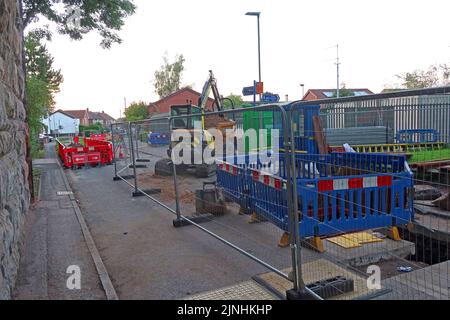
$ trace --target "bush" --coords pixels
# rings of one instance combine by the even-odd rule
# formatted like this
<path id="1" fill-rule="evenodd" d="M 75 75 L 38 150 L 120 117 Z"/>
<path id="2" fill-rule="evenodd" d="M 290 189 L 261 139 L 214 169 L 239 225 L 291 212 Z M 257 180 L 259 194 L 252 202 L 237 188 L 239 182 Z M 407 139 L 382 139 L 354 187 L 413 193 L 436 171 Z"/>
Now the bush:
<path id="1" fill-rule="evenodd" d="M 109 131 L 105 129 L 102 124 L 98 123 L 95 124 L 87 126 L 81 125 L 79 127 L 79 131 L 80 133 L 84 132 L 93 133 L 100 133 L 98 134 L 104 133 Z"/>

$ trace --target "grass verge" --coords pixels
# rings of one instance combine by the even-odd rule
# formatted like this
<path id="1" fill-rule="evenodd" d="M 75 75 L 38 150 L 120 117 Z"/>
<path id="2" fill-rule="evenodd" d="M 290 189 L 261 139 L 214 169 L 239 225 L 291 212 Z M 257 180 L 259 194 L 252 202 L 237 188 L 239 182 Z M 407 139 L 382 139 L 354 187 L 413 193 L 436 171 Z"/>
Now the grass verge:
<path id="1" fill-rule="evenodd" d="M 430 161 L 437 160 L 450 160 L 450 148 L 445 148 L 447 149 L 431 150 L 409 151 L 412 155 L 408 162 L 410 163 L 414 163 Z"/>

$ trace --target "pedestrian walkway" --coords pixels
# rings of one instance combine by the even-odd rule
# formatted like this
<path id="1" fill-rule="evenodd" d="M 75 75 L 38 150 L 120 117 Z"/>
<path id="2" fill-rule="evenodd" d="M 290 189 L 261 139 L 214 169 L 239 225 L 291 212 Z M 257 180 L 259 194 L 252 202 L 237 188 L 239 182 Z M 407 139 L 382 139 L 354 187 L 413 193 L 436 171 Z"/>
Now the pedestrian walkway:
<path id="1" fill-rule="evenodd" d="M 42 170 L 40 198 L 30 212 L 26 222 L 25 239 L 16 287 L 13 297 L 15 299 L 107 299 L 91 253 L 91 249 L 87 243 L 77 213 L 78 208 L 72 195 L 70 187 L 59 164 L 54 159 L 54 143 L 46 146 L 48 159 L 37 161 L 33 166 Z M 73 273 L 67 273 L 69 266 L 79 267 L 81 289 L 69 289 L 66 282 Z M 71 281 L 72 285 L 77 283 Z"/>

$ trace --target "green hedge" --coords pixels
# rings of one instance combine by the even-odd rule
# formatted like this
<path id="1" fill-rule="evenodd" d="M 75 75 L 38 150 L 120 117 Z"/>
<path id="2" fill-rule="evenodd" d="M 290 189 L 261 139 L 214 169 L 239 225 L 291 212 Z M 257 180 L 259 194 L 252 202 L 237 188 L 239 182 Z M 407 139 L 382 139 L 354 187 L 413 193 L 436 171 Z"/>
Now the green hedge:
<path id="1" fill-rule="evenodd" d="M 99 123 L 95 123 L 97 124 L 87 126 L 81 125 L 79 127 L 79 132 L 81 133 L 85 132 L 87 137 L 88 136 L 92 133 L 97 134 L 107 133 L 110 132 L 110 129 L 105 127 L 103 127 L 103 125 Z"/>

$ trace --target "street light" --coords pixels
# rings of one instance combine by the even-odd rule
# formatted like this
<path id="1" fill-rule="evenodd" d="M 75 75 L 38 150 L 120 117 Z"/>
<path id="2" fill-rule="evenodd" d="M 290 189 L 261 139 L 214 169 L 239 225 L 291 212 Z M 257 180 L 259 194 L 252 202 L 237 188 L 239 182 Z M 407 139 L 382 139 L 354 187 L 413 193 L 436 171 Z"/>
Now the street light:
<path id="1" fill-rule="evenodd" d="M 260 45 L 260 25 L 259 20 L 260 16 L 260 12 L 247 12 L 246 15 L 249 16 L 255 16 L 257 17 L 257 21 L 258 39 L 258 57 L 259 75 L 259 82 L 261 82 L 261 64 Z M 260 96 L 260 101 L 261 99 L 261 94 Z"/>

